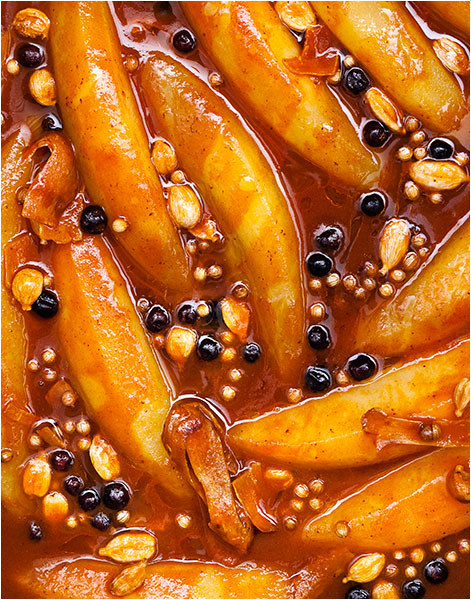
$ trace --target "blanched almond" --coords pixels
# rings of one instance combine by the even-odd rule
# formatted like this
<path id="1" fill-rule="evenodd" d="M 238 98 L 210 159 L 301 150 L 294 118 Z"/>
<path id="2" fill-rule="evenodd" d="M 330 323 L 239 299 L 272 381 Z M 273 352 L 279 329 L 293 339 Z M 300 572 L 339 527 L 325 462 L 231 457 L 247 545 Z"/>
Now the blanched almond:
<path id="1" fill-rule="evenodd" d="M 456 407 L 455 414 L 457 418 L 461 418 L 466 408 L 469 404 L 470 400 L 470 379 L 464 378 L 456 385 L 453 396 L 453 400 Z"/>
<path id="2" fill-rule="evenodd" d="M 19 35 L 26 38 L 41 39 L 47 39 L 50 25 L 50 21 L 44 12 L 34 8 L 29 7 L 17 12 L 13 21 L 13 27 Z"/>
<path id="3" fill-rule="evenodd" d="M 347 576 L 343 579 L 343 583 L 347 583 L 349 581 L 353 581 L 359 583 L 363 583 L 370 582 L 377 578 L 383 569 L 385 564 L 385 555 L 381 553 L 372 553 L 370 554 L 366 554 L 356 559 L 351 565 L 348 571 Z"/>
<path id="4" fill-rule="evenodd" d="M 410 177 L 420 186 L 429 191 L 438 191 L 453 190 L 469 180 L 464 170 L 456 163 L 449 161 L 423 160 L 419 162 L 411 163 L 409 170 Z"/>
<path id="5" fill-rule="evenodd" d="M 121 597 L 121 596 L 125 596 L 133 592 L 139 587 L 141 586 L 145 579 L 146 573 L 146 560 L 125 568 L 114 578 L 110 584 L 110 590 L 113 595 Z"/>
<path id="6" fill-rule="evenodd" d="M 67 516 L 69 508 L 67 499 L 62 493 L 54 491 L 47 494 L 43 499 L 43 514 L 46 519 L 51 522 L 58 522 L 62 520 Z"/>
<path id="7" fill-rule="evenodd" d="M 162 139 L 159 139 L 154 142 L 152 150 L 152 160 L 158 172 L 163 175 L 167 175 L 173 172 L 177 166 L 177 159 L 175 151 L 171 145 L 166 141 Z"/>
<path id="8" fill-rule="evenodd" d="M 32 495 L 42 497 L 46 495 L 50 486 L 52 473 L 50 465 L 44 456 L 37 456 L 30 460 L 25 467 L 23 475 L 23 486 L 24 492 L 28 495 Z"/>
<path id="9" fill-rule="evenodd" d="M 381 90 L 372 86 L 365 94 L 366 99 L 371 109 L 377 118 L 382 122 L 390 129 L 396 133 L 405 134 L 405 129 L 403 124 L 404 120 L 404 115 L 401 109 L 395 105 L 391 99 Z"/>
<path id="10" fill-rule="evenodd" d="M 202 214 L 202 209 L 200 201 L 193 189 L 187 185 L 174 185 L 169 188 L 168 203 L 170 215 L 177 226 L 183 228 L 190 229 L 197 225 L 201 218 Z"/>
<path id="11" fill-rule="evenodd" d="M 279 1 L 275 2 L 275 9 L 281 21 L 290 29 L 300 33 L 305 32 L 308 27 L 317 23 L 316 17 L 307 1 L 289 0 L 291 1 Z"/>
<path id="12" fill-rule="evenodd" d="M 222 300 L 220 306 L 223 320 L 225 324 L 231 332 L 238 336 L 241 341 L 245 342 L 247 338 L 250 316 L 250 312 L 246 303 L 238 301 L 229 296 Z"/>
<path id="13" fill-rule="evenodd" d="M 39 298 L 44 286 L 44 277 L 42 272 L 37 269 L 31 268 L 24 268 L 17 272 L 12 281 L 12 292 L 14 297 L 20 304 L 23 310 L 27 311 L 31 310 L 31 306 Z"/>
<path id="14" fill-rule="evenodd" d="M 142 532 L 131 532 L 119 534 L 111 539 L 104 547 L 99 549 L 98 554 L 112 559 L 117 562 L 124 563 L 147 560 L 151 558 L 156 553 L 156 539 L 148 533 Z"/>
<path id="15" fill-rule="evenodd" d="M 118 477 L 120 473 L 120 463 L 118 457 L 118 455 L 111 445 L 99 434 L 95 434 L 89 449 L 89 454 L 92 465 L 98 474 L 103 480 L 108 481 L 112 480 Z"/>
<path id="16" fill-rule="evenodd" d="M 56 104 L 56 86 L 54 78 L 50 72 L 44 68 L 34 71 L 31 75 L 29 81 L 29 90 L 31 95 L 36 102 L 43 106 L 51 106 Z"/>
<path id="17" fill-rule="evenodd" d="M 379 272 L 382 275 L 386 274 L 389 270 L 399 264 L 407 252 L 410 240 L 410 231 L 408 222 L 402 219 L 392 219 L 386 225 L 381 236 L 379 252 L 383 265 Z"/>
<path id="18" fill-rule="evenodd" d="M 469 72 L 469 58 L 464 48 L 456 42 L 446 37 L 442 37 L 433 41 L 433 48 L 438 58 L 446 68 L 455 73 L 462 75 L 467 75 Z"/>
<path id="19" fill-rule="evenodd" d="M 181 366 L 185 362 L 194 350 L 196 346 L 197 338 L 195 331 L 191 329 L 175 326 L 170 329 L 166 337 L 165 344 L 166 350 L 170 357 Z"/>

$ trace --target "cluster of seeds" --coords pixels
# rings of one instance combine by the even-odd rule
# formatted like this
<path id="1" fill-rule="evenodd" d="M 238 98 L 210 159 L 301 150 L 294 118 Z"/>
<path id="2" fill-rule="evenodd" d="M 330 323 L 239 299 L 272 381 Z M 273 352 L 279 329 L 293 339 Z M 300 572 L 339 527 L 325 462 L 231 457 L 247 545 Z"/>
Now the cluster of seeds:
<path id="1" fill-rule="evenodd" d="M 301 515 L 305 510 L 316 513 L 320 511 L 324 503 L 321 497 L 324 492 L 325 486 L 324 481 L 319 478 L 315 478 L 306 483 L 302 482 L 294 483 L 292 474 L 286 471 L 290 475 L 286 480 L 286 492 L 280 507 L 280 511 L 285 529 L 290 530 L 294 530 L 297 526 Z M 268 469 L 265 474 L 266 479 L 273 477 L 272 472 L 277 474 L 280 473 L 279 478 L 285 473 L 285 470 L 279 469 Z"/>

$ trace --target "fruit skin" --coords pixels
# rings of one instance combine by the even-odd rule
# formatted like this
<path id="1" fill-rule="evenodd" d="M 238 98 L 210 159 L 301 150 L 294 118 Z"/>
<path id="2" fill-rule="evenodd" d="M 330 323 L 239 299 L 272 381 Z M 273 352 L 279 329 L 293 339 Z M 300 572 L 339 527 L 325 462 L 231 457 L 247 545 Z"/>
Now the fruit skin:
<path id="1" fill-rule="evenodd" d="M 402 4 L 398 2 L 334 2 L 312 1 L 311 5 L 316 13 L 340 41 L 365 69 L 405 110 L 419 119 L 427 126 L 442 133 L 456 129 L 460 121 L 467 112 L 466 100 L 456 80 L 443 66 L 435 55 L 430 42 L 425 36 L 420 27 Z M 389 43 L 391 39 L 397 40 L 394 45 Z"/>
<path id="2" fill-rule="evenodd" d="M 163 133 L 174 147 L 182 168 L 197 185 L 226 239 L 225 254 L 230 280 L 247 279 L 251 292 L 251 303 L 261 335 L 257 337 L 276 366 L 283 379 L 293 379 L 299 371 L 299 362 L 302 350 L 306 346 L 303 332 L 305 303 L 302 290 L 299 236 L 287 203 L 277 184 L 270 167 L 254 141 L 222 99 L 213 92 L 207 85 L 178 63 L 160 53 L 155 53 L 142 70 L 141 81 L 147 101 Z"/>
<path id="3" fill-rule="evenodd" d="M 469 372 L 469 342 L 463 342 L 436 355 L 394 368 L 364 384 L 333 392 L 323 397 L 315 397 L 303 403 L 233 426 L 228 433 L 228 441 L 232 448 L 252 458 L 268 459 L 286 466 L 338 469 L 373 464 L 412 452 L 408 447 L 391 446 L 378 453 L 373 438 L 362 431 L 361 418 L 370 408 L 379 408 L 397 417 L 422 416 L 433 416 L 437 418 L 454 419 L 455 406 L 451 398 L 456 385 Z"/>
<path id="4" fill-rule="evenodd" d="M 469 274 L 470 270 L 469 245 L 469 220 L 454 233 L 454 234 L 438 251 L 429 264 L 387 304 L 382 305 L 367 317 L 361 317 L 354 338 L 354 346 L 357 350 L 368 351 L 384 357 L 401 356 L 409 352 L 420 351 L 441 343 L 445 343 L 467 333 L 469 324 Z"/>
<path id="5" fill-rule="evenodd" d="M 447 474 L 458 464 L 466 464 L 468 459 L 467 449 L 437 450 L 408 461 L 379 478 L 363 486 L 350 495 L 338 501 L 333 511 L 327 507 L 325 514 L 313 518 L 305 525 L 302 535 L 303 540 L 318 543 L 343 544 L 351 550 L 368 550 L 381 551 L 423 544 L 460 531 L 467 526 L 469 519 L 469 505 L 459 502 L 452 497 L 447 488 Z M 345 522 L 349 528 L 348 534 L 344 539 L 337 536 L 335 529 L 337 522 Z"/>
<path id="6" fill-rule="evenodd" d="M 2 333 L 1 362 L 2 392 L 2 412 L 8 405 L 15 410 L 27 411 L 28 401 L 25 382 L 26 343 L 24 317 L 5 286 L 3 256 L 2 258 L 1 305 L 1 329 Z M 9 240 L 24 228 L 25 222 L 20 213 L 20 207 L 16 200 L 16 188 L 26 185 L 30 177 L 31 164 L 22 162 L 23 154 L 31 140 L 31 132 L 27 126 L 23 125 L 2 145 L 2 177 L 1 220 L 1 241 L 2 249 Z M 8 412 L 2 414 L 2 448 L 14 449 L 14 456 L 10 461 L 2 464 L 1 470 L 2 492 L 2 506 L 9 512 L 16 514 L 32 513 L 35 504 L 24 494 L 21 481 L 22 471 L 21 466 L 31 453 L 26 444 L 31 423 L 23 423 L 7 416 Z"/>
<path id="7" fill-rule="evenodd" d="M 226 3 L 188 2 L 181 5 L 199 41 L 206 50 L 224 77 L 247 104 L 253 116 L 268 126 L 305 158 L 324 169 L 332 176 L 359 189 L 371 187 L 378 178 L 378 164 L 373 154 L 363 146 L 357 133 L 350 123 L 322 78 L 314 83 L 310 77 L 292 73 L 283 60 L 299 56 L 301 51 L 299 44 L 282 23 L 268 2 L 243 2 L 235 1 Z"/>
<path id="8" fill-rule="evenodd" d="M 115 239 L 133 258 L 148 276 L 155 279 L 165 289 L 185 292 L 190 289 L 189 270 L 181 240 L 169 217 L 159 179 L 151 160 L 147 137 L 121 55 L 121 49 L 108 6 L 99 2 L 55 2 L 51 7 L 51 48 L 57 84 L 58 102 L 66 131 L 75 146 L 78 165 L 93 203 L 104 206 L 109 222 L 124 217 L 130 226 L 123 232 L 116 234 Z"/>
<path id="9" fill-rule="evenodd" d="M 56 288 L 61 298 L 61 308 L 57 317 L 57 328 L 60 346 L 64 357 L 68 362 L 71 381 L 81 396 L 89 413 L 99 422 L 107 438 L 139 467 L 152 474 L 167 491 L 178 496 L 187 496 L 189 492 L 166 453 L 161 440 L 161 433 L 173 393 L 156 361 L 134 307 L 128 295 L 126 284 L 105 242 L 97 236 L 91 236 L 78 243 L 55 247 L 53 258 L 54 277 Z"/>

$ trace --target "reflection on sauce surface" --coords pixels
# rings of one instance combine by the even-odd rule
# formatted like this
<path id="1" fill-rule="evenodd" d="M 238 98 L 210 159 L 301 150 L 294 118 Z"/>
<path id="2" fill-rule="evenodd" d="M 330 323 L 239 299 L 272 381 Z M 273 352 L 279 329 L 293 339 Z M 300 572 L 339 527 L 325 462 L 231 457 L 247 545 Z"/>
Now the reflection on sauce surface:
<path id="1" fill-rule="evenodd" d="M 267 328 L 261 313 L 255 316 L 250 292 L 246 299 L 252 315 L 247 339 L 242 342 L 221 323 L 221 299 L 229 296 L 237 281 L 247 285 L 250 278 L 243 265 L 235 272 L 225 250 L 234 233 L 221 227 L 216 212 L 203 195 L 204 213 L 214 216 L 226 243 L 191 242 L 195 239 L 187 230 L 179 230 L 187 249 L 196 248 L 196 254 L 189 254 L 191 268 L 206 268 L 205 281 L 192 280 L 193 289 L 186 293 L 158 284 L 117 241 L 120 234 L 104 233 L 104 251 L 120 265 L 107 284 L 127 291 L 143 323 L 149 304 L 160 304 L 170 312 L 172 324 L 195 328 L 199 336 L 216 336 L 225 350 L 216 360 L 203 362 L 194 351 L 182 367 L 163 350 L 163 335 L 149 333 L 159 364 L 178 401 L 200 399 L 220 427 L 230 429 L 229 444 L 237 438 L 238 424 L 315 395 L 303 383 L 308 365 L 324 365 L 332 375 L 332 391 L 355 384 L 347 370 L 348 359 L 361 350 L 356 331 L 393 295 L 426 272 L 427 266 L 465 222 L 468 212 L 468 186 L 445 192 L 441 203 L 433 203 L 430 192 L 411 202 L 404 193 L 409 161 L 400 162 L 395 155 L 414 135 L 392 135 L 384 147 L 373 151 L 381 166 L 377 189 L 386 197 L 386 210 L 370 218 L 359 209 L 363 191 L 347 186 L 305 160 L 256 117 L 243 95 L 225 81 L 211 89 L 228 103 L 269 164 L 289 206 L 298 236 L 298 247 L 290 248 L 294 261 L 300 259 L 305 322 L 304 331 L 316 323 L 328 328 L 330 343 L 326 349 L 312 349 L 304 339 L 294 375 L 287 380 L 280 378 L 265 339 Z M 249 447 L 235 444 L 236 471 L 260 459 L 263 471 L 288 469 L 288 484 L 272 505 L 268 482 L 260 486 L 266 512 L 274 511 L 275 530 L 256 534 L 246 554 L 241 555 L 206 526 L 206 508 L 188 493 L 176 500 L 159 491 L 153 478 L 119 453 L 120 477 L 132 490 L 127 526 L 154 532 L 159 544 L 153 560 L 208 560 L 232 566 L 245 561 L 293 574 L 328 554 L 324 546 L 302 540 L 302 525 L 317 514 L 409 460 L 392 453 L 392 462 L 331 470 L 302 466 L 296 462 L 277 462 L 268 454 L 254 456 Z M 84 440 L 108 429 L 102 421 L 88 418 L 81 398 L 72 407 L 46 399 L 53 377 L 70 379 L 71 360 L 60 344 L 60 319 L 43 320 L 30 312 L 24 312 L 27 342 L 26 361 L 38 360 L 39 370 L 25 367 L 28 404 L 34 421 L 59 422 L 76 463 L 69 473 L 80 475 L 88 486 L 104 486 L 91 465 Z M 91 527 L 88 518 L 101 510 L 113 517 L 113 527 L 120 528 L 115 512 L 101 507 L 85 516 L 85 522 L 47 523 L 41 512 L 41 501 L 37 497 L 18 518 L 3 509 L 3 596 L 25 598 L 25 582 L 18 580 L 17 568 L 60 557 L 96 557 L 114 529 L 103 532 Z M 205 83 L 218 70 L 200 43 L 186 58 L 173 50 L 172 34 L 189 26 L 179 3 L 117 2 L 110 5 L 126 65 L 146 63 L 156 50 L 175 58 Z M 468 596 L 468 530 L 422 545 L 424 556 L 415 561 L 420 552 L 401 547 L 386 551 L 386 569 L 381 578 L 401 586 L 414 565 L 431 598 Z M 22 67 L 18 76 L 6 75 L 3 87 L 3 142 L 26 120 L 36 138 L 43 134 L 39 124 L 46 115 L 60 115 L 58 108 L 40 106 L 27 94 L 29 70 Z M 395 217 L 409 222 L 411 270 L 396 264 L 387 277 L 380 277 L 379 239 L 386 223 Z M 303 265 L 308 253 L 323 250 L 315 239 L 328 227 L 337 227 L 341 241 L 338 249 L 328 251 L 335 261 L 330 280 L 312 277 Z M 140 68 L 128 71 L 150 145 L 160 135 L 173 142 L 162 130 L 158 113 L 152 108 Z M 443 351 L 456 337 L 466 333 L 466 327 L 431 347 L 374 356 L 378 373 Z M 430 40 L 444 34 L 465 44 L 464 36 L 417 2 L 405 5 Z M 358 131 L 373 115 L 362 93 L 354 97 L 341 84 L 328 86 Z M 3 8 L 2 32 L 9 31 L 7 61 L 24 41 L 10 27 L 17 10 L 30 6 L 51 14 L 49 2 L 7 2 Z M 320 597 L 344 597 L 349 586 L 341 582 L 352 556 L 337 550 L 341 576 L 331 573 Z M 430 585 L 421 572 L 427 561 L 445 556 L 450 575 L 442 585 Z M 39 264 L 52 275 L 55 288 L 54 270 L 61 261 L 53 243 L 39 246 Z M 437 413 L 424 414 L 446 419 L 453 418 L 449 400 L 454 384 L 444 393 L 437 383 Z M 468 115 L 458 129 L 442 135 L 453 142 L 456 152 L 467 152 Z M 253 363 L 244 360 L 242 346 L 253 341 L 261 346 L 261 357 Z M 133 375 L 124 373 L 133 360 L 140 370 L 144 359 L 131 356 L 115 370 L 119 390 L 119 367 L 126 385 Z M 30 542 L 28 526 L 32 519 L 43 525 L 43 540 Z M 82 310 L 68 312 L 72 332 L 81 332 Z M 61 492 L 63 473 L 54 472 L 52 489 Z M 70 515 L 80 513 L 76 498 L 68 495 Z M 44 361 L 43 351 L 52 347 L 56 355 L 51 365 Z M 46 67 L 54 71 L 49 43 L 45 43 Z M 235 214 L 238 210 L 236 191 L 226 198 Z M 442 133 L 421 127 L 427 141 Z M 332 46 L 341 49 L 343 60 L 349 52 L 332 36 Z M 193 461 L 186 445 L 193 476 L 198 470 L 196 455 Z M 468 97 L 468 77 L 458 77 L 460 84 Z M 166 191 L 172 183 L 169 177 L 161 178 Z M 62 284 L 67 285 L 67 270 L 63 265 Z M 371 85 L 382 88 L 370 72 Z M 182 324 L 182 305 L 188 304 Z M 36 155 L 36 173 L 42 164 Z M 424 140 L 411 146 L 427 146 Z M 84 188 L 86 203 L 92 202 Z M 371 591 L 374 584 L 363 584 Z M 50 377 L 45 369 L 56 372 Z M 281 597 L 287 589 L 276 592 Z"/>

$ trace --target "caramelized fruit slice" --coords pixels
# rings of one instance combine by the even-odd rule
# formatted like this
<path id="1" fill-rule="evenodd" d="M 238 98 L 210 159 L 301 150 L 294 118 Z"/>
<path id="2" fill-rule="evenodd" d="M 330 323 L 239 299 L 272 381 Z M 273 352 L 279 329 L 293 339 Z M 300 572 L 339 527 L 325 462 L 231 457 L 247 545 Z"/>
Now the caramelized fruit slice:
<path id="1" fill-rule="evenodd" d="M 60 347 L 69 367 L 70 378 L 74 386 L 81 394 L 89 414 L 96 419 L 109 441 L 128 456 L 137 466 L 154 475 L 166 490 L 178 496 L 187 496 L 190 490 L 177 473 L 163 446 L 161 435 L 173 393 L 156 361 L 128 293 L 126 283 L 114 261 L 111 253 L 102 239 L 88 237 L 81 242 L 55 248 L 53 260 L 55 282 L 60 298 L 60 307 L 57 318 Z"/>
<path id="2" fill-rule="evenodd" d="M 147 138 L 129 80 L 123 64 L 120 45 L 108 6 L 100 2 L 56 2 L 51 5 L 51 46 L 57 83 L 58 101 L 67 131 L 75 147 L 78 164 L 93 202 L 104 206 L 110 223 L 117 218 L 125 218 L 129 228 L 116 235 L 116 241 L 128 252 L 144 271 L 154 277 L 166 289 L 184 291 L 189 289 L 188 267 L 181 241 L 168 215 L 160 182 L 151 160 Z"/>
<path id="3" fill-rule="evenodd" d="M 433 259 L 416 277 L 411 283 L 405 286 L 397 296 L 388 303 L 381 306 L 361 321 L 355 336 L 357 348 L 373 351 L 386 357 L 393 356 L 400 356 L 410 351 L 417 351 L 441 343 L 447 342 L 460 335 L 466 334 L 469 326 L 469 271 L 470 267 L 469 246 L 469 220 L 443 245 Z"/>
<path id="4" fill-rule="evenodd" d="M 1 308 L 1 329 L 2 335 L 1 362 L 2 388 L 2 449 L 11 450 L 11 458 L 2 464 L 1 470 L 2 492 L 2 504 L 9 511 L 20 513 L 31 512 L 33 505 L 23 492 L 20 467 L 30 453 L 26 444 L 29 428 L 29 424 L 21 419 L 9 418 L 9 415 L 26 414 L 28 403 L 25 378 L 26 344 L 23 316 L 20 311 L 18 303 L 14 302 L 5 287 L 4 261 L 2 257 Z M 28 182 L 31 170 L 30 165 L 22 161 L 22 156 L 31 138 L 31 132 L 25 124 L 6 141 L 2 148 L 2 175 L 1 224 L 1 243 L 3 252 L 6 243 L 23 229 L 24 222 L 21 216 L 20 207 L 16 199 L 16 190 Z"/>
<path id="5" fill-rule="evenodd" d="M 401 417 L 416 416 L 433 416 L 437 418 L 453 418 L 454 404 L 452 400 L 454 387 L 468 373 L 469 359 L 469 342 L 462 342 L 451 349 L 431 357 L 391 370 L 371 382 L 336 391 L 320 399 L 313 398 L 302 404 L 265 415 L 255 420 L 243 422 L 229 430 L 229 442 L 231 446 L 250 456 L 265 457 L 288 464 L 321 468 L 336 468 L 362 466 L 413 452 L 415 448 L 391 446 L 378 453 L 373 438 L 362 431 L 361 417 L 370 409 L 379 408 L 392 415 Z"/>
<path id="6" fill-rule="evenodd" d="M 300 56 L 301 47 L 280 20 L 269 2 L 185 2 L 182 7 L 199 40 L 229 83 L 247 103 L 254 116 L 274 131 L 305 158 L 324 169 L 331 175 L 339 178 L 347 184 L 367 188 L 378 178 L 378 165 L 375 159 L 361 143 L 357 134 L 323 79 L 313 81 L 307 76 L 294 74 L 284 61 Z"/>
<path id="7" fill-rule="evenodd" d="M 303 343 L 304 305 L 300 274 L 302 270 L 300 256 L 299 237 L 286 201 L 279 189 L 268 164 L 254 141 L 222 99 L 212 92 L 207 85 L 178 63 L 160 53 L 153 56 L 144 68 L 142 76 L 143 88 L 159 125 L 175 148 L 181 165 L 198 186 L 227 239 L 225 251 L 232 275 L 236 277 L 246 274 L 250 287 L 252 300 L 264 338 L 264 348 L 273 357 L 282 375 L 288 378 L 296 372 Z"/>
<path id="8" fill-rule="evenodd" d="M 440 132 L 445 132 L 456 129 L 467 110 L 466 100 L 455 78 L 447 71 L 436 57 L 430 43 L 415 20 L 400 2 L 332 2 L 314 1 L 310 2 L 316 13 L 369 73 L 373 77 L 400 103 L 403 108 L 428 126 Z"/>
<path id="9" fill-rule="evenodd" d="M 470 32 L 470 5 L 469 0 L 462 1 L 460 0 L 456 0 L 452 2 L 448 1 L 441 1 L 436 0 L 432 1 L 423 2 L 427 9 L 432 10 L 439 18 L 444 20 L 469 36 Z"/>
<path id="10" fill-rule="evenodd" d="M 469 453 L 465 450 L 448 450 L 435 451 L 405 463 L 339 501 L 324 514 L 310 520 L 304 527 L 303 540 L 319 543 L 343 544 L 348 548 L 366 550 L 388 550 L 426 543 L 460 531 L 469 525 L 469 503 L 457 501 L 449 491 L 447 481 L 457 465 L 467 465 Z"/>

